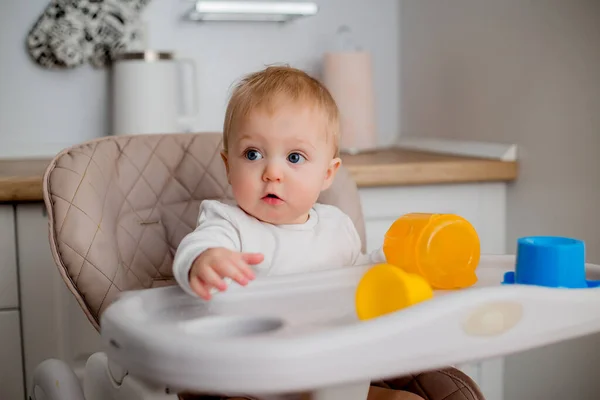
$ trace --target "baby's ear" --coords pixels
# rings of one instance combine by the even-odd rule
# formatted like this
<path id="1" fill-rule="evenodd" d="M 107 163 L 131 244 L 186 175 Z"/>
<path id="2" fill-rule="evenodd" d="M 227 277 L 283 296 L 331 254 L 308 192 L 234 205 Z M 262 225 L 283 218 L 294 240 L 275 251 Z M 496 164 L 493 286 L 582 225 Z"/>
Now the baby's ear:
<path id="1" fill-rule="evenodd" d="M 322 190 L 327 190 L 332 184 L 336 174 L 341 164 L 341 159 L 337 157 L 332 159 L 326 172 L 325 178 L 323 183 Z"/>
<path id="2" fill-rule="evenodd" d="M 228 182 L 230 184 L 231 184 L 229 175 L 229 171 L 228 156 L 226 152 L 222 150 L 220 154 L 225 166 Z"/>

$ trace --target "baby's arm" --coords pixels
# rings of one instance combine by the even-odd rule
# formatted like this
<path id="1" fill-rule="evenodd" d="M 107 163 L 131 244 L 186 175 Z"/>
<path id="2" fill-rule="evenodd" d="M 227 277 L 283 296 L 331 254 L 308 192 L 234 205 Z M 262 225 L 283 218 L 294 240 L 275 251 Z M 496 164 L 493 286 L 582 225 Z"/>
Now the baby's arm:
<path id="1" fill-rule="evenodd" d="M 203 202 L 200 209 L 197 227 L 194 231 L 184 237 L 177 249 L 173 264 L 173 274 L 179 285 L 188 293 L 195 296 L 200 296 L 206 299 L 210 298 L 209 289 L 213 287 L 224 290 L 221 278 L 227 276 L 235 279 L 235 275 L 239 275 L 239 270 L 245 266 L 245 262 L 241 262 L 247 255 L 240 253 L 241 245 L 239 232 L 229 216 L 221 206 L 214 202 Z"/>

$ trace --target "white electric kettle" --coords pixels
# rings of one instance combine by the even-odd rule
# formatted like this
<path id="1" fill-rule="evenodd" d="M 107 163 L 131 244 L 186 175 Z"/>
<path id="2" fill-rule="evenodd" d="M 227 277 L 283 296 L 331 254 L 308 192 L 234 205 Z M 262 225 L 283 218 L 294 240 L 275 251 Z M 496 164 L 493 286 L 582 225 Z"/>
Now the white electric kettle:
<path id="1" fill-rule="evenodd" d="M 111 84 L 112 88 L 112 135 L 178 133 L 191 131 L 196 120 L 198 111 L 196 68 L 194 61 L 190 59 L 176 59 L 171 52 L 163 52 L 144 51 L 123 53 L 117 57 L 113 64 Z M 185 66 L 189 67 L 191 74 L 191 79 L 184 79 Z M 191 97 L 191 101 L 185 100 Z M 191 106 L 185 105 L 191 102 Z"/>

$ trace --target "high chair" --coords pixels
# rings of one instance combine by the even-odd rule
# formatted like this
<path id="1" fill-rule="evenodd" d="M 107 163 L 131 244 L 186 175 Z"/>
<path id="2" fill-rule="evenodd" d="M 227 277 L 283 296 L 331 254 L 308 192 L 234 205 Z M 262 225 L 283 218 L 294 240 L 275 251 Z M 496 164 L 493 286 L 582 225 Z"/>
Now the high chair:
<path id="1" fill-rule="evenodd" d="M 200 202 L 205 199 L 233 200 L 220 155 L 221 135 L 217 133 L 196 134 L 173 134 L 106 137 L 66 149 L 54 158 L 44 175 L 44 199 L 48 212 L 50 245 L 59 273 L 93 326 L 99 331 L 101 314 L 124 292 L 174 285 L 171 268 L 174 253 L 180 240 L 195 227 Z M 88 359 L 82 383 L 78 380 L 69 366 L 60 360 L 46 360 L 37 367 L 30 392 L 33 400 L 128 400 L 177 399 L 173 389 L 137 378 L 109 359 L 105 353 L 95 353 Z M 481 394 L 473 381 L 458 370 L 448 369 L 428 373 L 435 381 L 436 397 L 428 397 L 421 391 L 415 376 L 376 383 L 381 387 L 410 390 L 430 400 L 441 400 L 448 394 L 462 388 L 462 395 L 451 399 L 482 399 Z M 322 193 L 319 202 L 336 205 L 351 217 L 365 246 L 365 228 L 357 187 L 343 166 L 330 189 Z"/>

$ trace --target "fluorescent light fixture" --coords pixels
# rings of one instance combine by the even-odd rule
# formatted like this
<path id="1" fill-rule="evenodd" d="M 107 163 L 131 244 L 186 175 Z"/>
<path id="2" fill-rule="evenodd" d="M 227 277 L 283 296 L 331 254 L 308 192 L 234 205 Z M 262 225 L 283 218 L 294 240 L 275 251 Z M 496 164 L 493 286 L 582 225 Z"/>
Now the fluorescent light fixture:
<path id="1" fill-rule="evenodd" d="M 274 22 L 284 22 L 299 17 L 316 15 L 319 7 L 313 2 L 291 2 L 269 1 L 258 2 L 254 1 L 197 1 L 194 8 L 187 18 L 198 21 L 251 21 Z"/>

